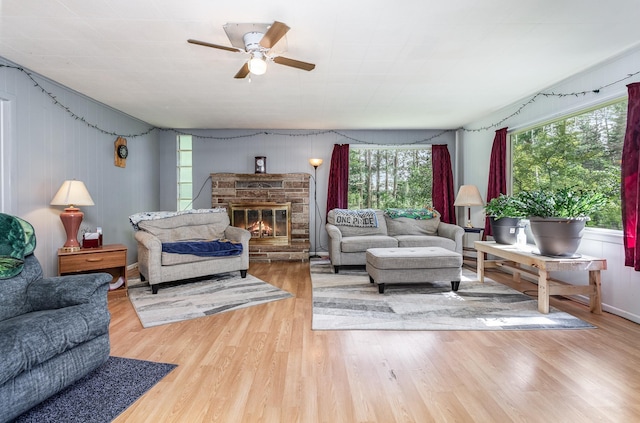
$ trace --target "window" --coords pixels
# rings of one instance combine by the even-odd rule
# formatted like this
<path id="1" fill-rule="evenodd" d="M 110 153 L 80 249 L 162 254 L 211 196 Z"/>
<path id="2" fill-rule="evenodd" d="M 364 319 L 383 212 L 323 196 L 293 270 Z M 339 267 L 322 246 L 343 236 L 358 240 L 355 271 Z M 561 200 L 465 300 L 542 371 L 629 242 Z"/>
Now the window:
<path id="1" fill-rule="evenodd" d="M 528 190 L 564 187 L 600 191 L 608 197 L 608 203 L 606 207 L 591 217 L 588 226 L 611 229 L 622 229 L 621 216 L 620 183 L 620 165 L 626 127 L 627 100 L 612 103 L 540 126 L 511 134 L 513 193 Z"/>
<path id="2" fill-rule="evenodd" d="M 192 158 L 192 136 L 188 135 L 179 135 L 177 139 L 177 210 L 184 210 L 190 207 L 193 201 Z"/>
<path id="3" fill-rule="evenodd" d="M 348 202 L 349 208 L 373 208 L 382 209 L 390 207 L 397 208 L 420 208 L 432 205 L 432 177 L 431 150 L 430 146 L 414 147 L 381 146 L 371 147 L 352 147 L 350 148 L 349 167 L 349 189 Z"/>

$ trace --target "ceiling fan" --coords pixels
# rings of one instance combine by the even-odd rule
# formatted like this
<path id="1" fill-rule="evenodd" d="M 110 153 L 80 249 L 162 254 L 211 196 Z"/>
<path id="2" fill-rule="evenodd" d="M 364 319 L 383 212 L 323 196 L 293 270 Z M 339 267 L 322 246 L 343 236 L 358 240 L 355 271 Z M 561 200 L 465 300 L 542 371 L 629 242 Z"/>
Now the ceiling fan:
<path id="1" fill-rule="evenodd" d="M 239 79 L 245 78 L 249 73 L 260 75 L 266 73 L 267 61 L 272 61 L 278 64 L 308 71 L 315 69 L 315 64 L 300 61 L 280 56 L 273 47 L 283 38 L 290 28 L 282 22 L 275 21 L 271 24 L 235 24 L 227 23 L 224 28 L 233 47 L 220 45 L 192 39 L 187 39 L 189 43 L 235 52 L 249 54 L 250 58 L 233 77 Z"/>

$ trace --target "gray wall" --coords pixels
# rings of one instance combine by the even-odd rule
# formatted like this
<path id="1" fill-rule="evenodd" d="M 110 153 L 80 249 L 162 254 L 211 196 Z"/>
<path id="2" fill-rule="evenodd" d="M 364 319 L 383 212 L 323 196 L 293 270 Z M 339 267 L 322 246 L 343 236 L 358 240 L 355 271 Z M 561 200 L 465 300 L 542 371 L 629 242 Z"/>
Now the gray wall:
<path id="1" fill-rule="evenodd" d="M 254 156 L 267 156 L 267 173 L 295 173 L 302 172 L 314 175 L 314 170 L 307 160 L 311 158 L 320 158 L 324 161 L 317 171 L 317 199 L 319 212 L 315 213 L 312 178 L 310 197 L 310 233 L 312 250 L 317 244 L 318 252 L 327 251 L 327 235 L 324 229 L 328 180 L 331 156 L 334 144 L 349 144 L 356 145 L 364 143 L 384 145 L 413 143 L 416 141 L 428 139 L 442 132 L 434 130 L 378 131 L 339 131 L 324 133 L 317 131 L 257 130 L 182 130 L 181 132 L 195 134 L 201 136 L 193 139 L 194 197 L 203 186 L 200 196 L 194 201 L 193 208 L 211 208 L 211 182 L 207 179 L 210 173 L 254 173 Z M 176 133 L 166 132 L 160 135 L 161 145 L 161 168 L 168 170 L 161 173 L 161 182 L 160 205 L 163 210 L 176 210 L 176 174 L 175 170 Z M 452 158 L 455 157 L 455 132 L 451 131 L 430 140 L 430 144 L 447 144 Z M 320 235 L 316 245 L 316 232 Z"/>
<path id="2" fill-rule="evenodd" d="M 488 175 L 488 166 L 495 130 L 507 126 L 510 131 L 524 128 L 600 104 L 613 99 L 626 97 L 627 93 L 626 84 L 640 81 L 640 74 L 630 78 L 601 89 L 599 93 L 589 93 L 585 95 L 573 95 L 560 98 L 554 97 L 539 97 L 531 104 L 498 126 L 486 131 L 459 131 L 458 170 L 462 183 L 477 183 L 483 197 L 486 198 Z M 602 277 L 603 309 L 640 323 L 640 274 L 631 268 L 624 266 L 624 257 L 622 231 L 587 229 L 578 253 L 607 258 L 608 270 L 604 271 Z M 572 77 L 542 91 L 560 93 L 577 93 L 600 88 L 640 71 L 640 48 L 636 48 L 607 62 Z M 489 126 L 513 114 L 536 93 L 528 96 L 479 121 L 469 123 L 465 128 L 470 129 Z M 569 274 L 555 275 L 564 280 L 579 284 L 586 284 L 585 275 Z M 485 219 L 481 209 L 476 208 L 472 216 L 474 226 L 480 226 Z"/>
<path id="3" fill-rule="evenodd" d="M 14 69 L 0 67 L 0 96 L 4 119 L 2 174 L 4 178 L 2 211 L 23 217 L 34 225 L 37 239 L 36 255 L 42 264 L 46 276 L 57 275 L 57 249 L 64 244 L 66 237 L 59 215 L 64 208 L 48 204 L 65 179 L 78 179 L 85 183 L 96 205 L 81 208 L 85 215 L 82 227 L 93 228 L 102 225 L 105 243 L 122 243 L 128 246 L 128 264 L 137 261 L 136 246 L 128 216 L 138 211 L 159 208 L 159 152 L 156 132 L 140 137 L 126 137 L 130 153 L 126 168 L 115 167 L 113 150 L 116 136 L 102 133 L 75 118 L 56 104 L 21 71 Z M 44 90 L 53 94 L 59 102 L 90 123 L 111 132 L 122 134 L 137 134 L 147 130 L 149 125 L 49 80 L 31 73 Z M 1 58 L 0 64 L 15 65 Z"/>

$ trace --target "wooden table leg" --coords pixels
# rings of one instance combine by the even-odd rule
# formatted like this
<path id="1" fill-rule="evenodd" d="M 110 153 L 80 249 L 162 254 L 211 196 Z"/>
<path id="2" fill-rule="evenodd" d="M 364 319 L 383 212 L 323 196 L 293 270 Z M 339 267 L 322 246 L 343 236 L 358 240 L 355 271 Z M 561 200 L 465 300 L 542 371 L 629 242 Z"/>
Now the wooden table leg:
<path id="1" fill-rule="evenodd" d="M 549 313 L 549 289 L 548 272 L 543 269 L 538 269 L 538 275 L 539 273 L 538 282 L 538 309 L 540 313 L 547 314 Z"/>
<path id="2" fill-rule="evenodd" d="M 520 283 L 521 281 L 521 273 L 518 271 L 514 271 L 512 278 L 514 282 Z M 514 263 L 514 267 L 518 269 L 520 268 L 520 263 Z"/>
<path id="3" fill-rule="evenodd" d="M 478 251 L 477 254 L 477 275 L 479 279 L 480 282 L 484 283 L 484 259 L 485 255 L 484 252 Z"/>
<path id="4" fill-rule="evenodd" d="M 590 296 L 590 312 L 597 314 L 602 314 L 601 293 L 601 275 L 599 270 L 593 270 L 589 272 L 589 283 L 593 290 Z"/>

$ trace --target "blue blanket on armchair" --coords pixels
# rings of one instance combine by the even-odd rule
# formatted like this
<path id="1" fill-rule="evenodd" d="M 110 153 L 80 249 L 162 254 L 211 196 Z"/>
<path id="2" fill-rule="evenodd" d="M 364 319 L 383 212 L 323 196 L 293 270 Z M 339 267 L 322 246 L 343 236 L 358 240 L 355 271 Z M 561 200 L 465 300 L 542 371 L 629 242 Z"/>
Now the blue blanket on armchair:
<path id="1" fill-rule="evenodd" d="M 162 244 L 162 251 L 167 253 L 188 254 L 207 257 L 214 257 L 239 255 L 243 252 L 243 247 L 241 243 L 236 243 L 226 240 L 213 240 L 211 241 L 185 241 L 165 243 Z"/>

